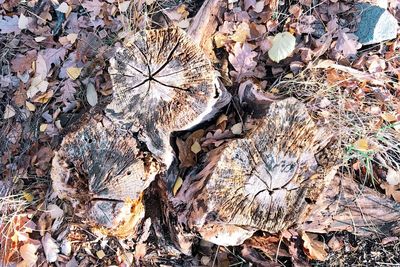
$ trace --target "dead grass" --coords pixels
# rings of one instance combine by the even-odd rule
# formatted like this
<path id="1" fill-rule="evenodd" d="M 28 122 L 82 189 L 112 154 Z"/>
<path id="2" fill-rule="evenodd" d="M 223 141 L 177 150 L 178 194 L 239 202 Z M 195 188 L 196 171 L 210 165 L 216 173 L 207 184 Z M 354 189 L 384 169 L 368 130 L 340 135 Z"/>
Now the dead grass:
<path id="1" fill-rule="evenodd" d="M 274 86 L 273 90 L 278 90 L 280 95 L 285 96 L 293 96 L 299 99 L 305 103 L 312 114 L 313 118 L 330 129 L 337 137 L 342 153 L 342 165 L 348 167 L 355 162 L 359 161 L 362 167 L 366 167 L 366 172 L 369 177 L 373 177 L 373 165 L 376 164 L 385 168 L 391 168 L 397 171 L 400 171 L 400 142 L 399 123 L 394 124 L 383 121 L 382 116 L 383 112 L 389 112 L 397 110 L 393 101 L 381 101 L 373 94 L 367 94 L 361 99 L 355 99 L 355 88 L 351 89 L 341 86 L 345 81 L 341 80 L 334 84 L 328 84 L 327 80 L 326 71 L 322 71 L 314 69 L 306 69 L 294 78 L 287 79 L 283 79 Z M 366 139 L 368 143 L 368 150 L 361 149 L 354 144 L 359 139 Z M 370 110 L 380 108 L 382 112 L 374 115 Z"/>

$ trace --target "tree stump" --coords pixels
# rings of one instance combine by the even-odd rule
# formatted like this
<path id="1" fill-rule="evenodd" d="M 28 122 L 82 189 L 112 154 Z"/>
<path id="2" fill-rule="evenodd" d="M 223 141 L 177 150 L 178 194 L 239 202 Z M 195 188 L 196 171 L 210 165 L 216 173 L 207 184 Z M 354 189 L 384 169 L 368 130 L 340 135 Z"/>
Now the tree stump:
<path id="1" fill-rule="evenodd" d="M 144 216 L 144 205 L 142 201 L 143 192 L 154 179 L 158 169 L 157 164 L 147 155 L 139 151 L 136 140 L 128 133 L 120 131 L 105 119 L 101 120 L 90 119 L 83 123 L 79 129 L 67 135 L 63 140 L 60 148 L 55 154 L 52 164 L 51 176 L 53 183 L 53 188 L 60 198 L 66 199 L 72 202 L 79 217 L 79 212 L 83 218 L 88 220 L 91 225 L 99 227 L 106 233 L 118 236 L 126 236 L 134 233 L 135 224 Z"/>
<path id="2" fill-rule="evenodd" d="M 184 31 L 177 28 L 166 28 L 168 29 L 150 30 L 137 34 L 126 42 L 125 46 L 117 50 L 115 57 L 110 60 L 111 67 L 109 71 L 115 88 L 113 101 L 106 107 L 106 113 L 108 117 L 129 129 L 139 133 L 141 138 L 147 145 L 150 151 L 168 165 L 172 162 L 172 149 L 169 143 L 170 134 L 175 131 L 187 130 L 205 120 L 209 119 L 224 105 L 231 99 L 224 88 L 218 81 L 214 70 L 209 60 L 204 56 L 204 52 L 188 37 Z"/>
<path id="3" fill-rule="evenodd" d="M 317 200 L 328 181 L 329 177 L 325 175 L 329 167 L 318 163 L 316 156 L 332 139 L 332 135 L 325 128 L 317 127 L 308 114 L 305 106 L 295 99 L 287 99 L 272 104 L 266 116 L 249 136 L 243 139 L 234 140 L 224 147 L 217 149 L 209 155 L 203 170 L 187 178 L 175 201 L 187 203 L 187 212 L 182 215 L 180 222 L 187 220 L 188 226 L 201 234 L 204 239 L 220 245 L 239 245 L 256 230 L 262 230 L 272 233 L 276 233 L 301 222 L 312 206 Z"/>

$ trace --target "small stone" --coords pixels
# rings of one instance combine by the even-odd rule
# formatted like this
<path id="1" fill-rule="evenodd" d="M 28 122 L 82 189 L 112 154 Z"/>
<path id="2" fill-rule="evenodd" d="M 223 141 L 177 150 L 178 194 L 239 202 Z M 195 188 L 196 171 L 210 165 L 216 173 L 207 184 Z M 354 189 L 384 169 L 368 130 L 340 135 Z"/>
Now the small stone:
<path id="1" fill-rule="evenodd" d="M 359 15 L 361 16 L 361 20 L 355 33 L 358 37 L 358 40 L 361 44 L 366 45 L 378 43 L 392 39 L 396 38 L 397 35 L 398 23 L 395 17 L 386 10 L 378 6 L 362 3 L 364 4 L 357 4 L 356 6 L 359 11 Z"/>

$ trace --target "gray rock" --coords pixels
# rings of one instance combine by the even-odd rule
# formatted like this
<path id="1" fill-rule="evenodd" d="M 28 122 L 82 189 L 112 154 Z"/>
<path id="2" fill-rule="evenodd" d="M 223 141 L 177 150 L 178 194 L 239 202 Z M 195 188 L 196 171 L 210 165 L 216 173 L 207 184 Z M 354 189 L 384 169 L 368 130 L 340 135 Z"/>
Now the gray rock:
<path id="1" fill-rule="evenodd" d="M 395 17 L 386 10 L 378 6 L 363 3 L 356 6 L 359 11 L 359 15 L 361 16 L 361 20 L 355 33 L 358 37 L 360 43 L 364 45 L 373 44 L 392 39 L 396 38 L 397 34 L 398 26 L 398 22 Z"/>

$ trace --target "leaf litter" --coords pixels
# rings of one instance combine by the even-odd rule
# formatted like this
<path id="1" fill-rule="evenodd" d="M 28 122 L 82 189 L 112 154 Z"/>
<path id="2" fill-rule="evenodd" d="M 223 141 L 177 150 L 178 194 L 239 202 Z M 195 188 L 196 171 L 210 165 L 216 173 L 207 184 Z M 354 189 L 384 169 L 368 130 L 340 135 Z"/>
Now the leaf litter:
<path id="1" fill-rule="evenodd" d="M 67 262 L 73 265 L 79 257 L 81 263 L 93 261 L 86 255 L 77 257 L 60 253 L 60 240 L 67 236 L 84 247 L 99 260 L 128 265 L 127 261 L 103 248 L 90 247 L 86 233 L 67 224 L 64 218 L 70 211 L 60 202 L 45 193 L 49 187 L 48 178 L 53 152 L 60 140 L 62 129 L 70 126 L 79 115 L 104 102 L 110 94 L 111 82 L 107 70 L 107 59 L 112 55 L 113 47 L 119 45 L 131 28 L 146 28 L 149 23 L 148 13 L 156 12 L 159 1 L 107 1 L 86 0 L 57 2 L 42 6 L 31 0 L 22 5 L 18 1 L 0 1 L 1 6 L 6 12 L 0 13 L 0 34 L 2 55 L 0 85 L 1 144 L 0 173 L 2 180 L 13 180 L 13 192 L 24 192 L 22 198 L 13 198 L 13 209 L 6 211 L 11 216 L 12 228 L 0 221 L 0 228 L 7 233 L 1 240 L 2 247 L 12 248 L 0 259 L 33 266 L 38 260 Z M 341 115 L 345 114 L 345 144 L 353 147 L 349 166 L 358 166 L 352 171 L 367 172 L 360 153 L 373 153 L 375 158 L 393 159 L 379 161 L 384 170 L 375 174 L 383 193 L 400 203 L 399 171 L 397 149 L 393 144 L 398 138 L 400 111 L 398 96 L 399 59 L 398 54 L 399 40 L 383 43 L 379 48 L 362 48 L 355 35 L 352 23 L 345 23 L 355 1 L 324 1 L 315 6 L 312 1 L 296 1 L 277 6 L 278 12 L 274 13 L 276 1 L 239 0 L 230 2 L 213 37 L 216 48 L 225 50 L 232 87 L 239 88 L 240 103 L 250 100 L 267 105 L 271 99 L 290 94 L 304 100 L 321 122 L 335 127 L 333 118 L 339 117 L 335 107 L 342 107 Z M 177 142 L 180 167 L 186 169 L 195 166 L 202 155 L 251 130 L 254 125 L 241 122 L 242 110 L 221 115 L 216 124 L 178 138 Z M 279 257 L 291 257 L 294 263 L 306 263 L 306 259 L 323 260 L 327 258 L 326 246 L 314 235 L 292 232 L 273 237 L 263 237 L 247 242 L 243 248 L 248 259 L 259 259 L 258 248 L 273 260 L 272 250 L 276 250 L 280 239 L 285 245 Z M 162 10 L 175 26 L 186 28 L 189 24 L 193 11 L 189 2 L 172 5 Z M 222 263 L 227 259 L 241 261 L 239 255 L 223 250 L 218 257 Z M 335 250 L 340 250 L 341 242 L 331 239 L 327 246 Z M 388 1 L 390 13 L 398 14 L 398 7 L 394 1 Z M 175 196 L 184 182 L 179 175 L 173 190 Z M 359 116 L 363 127 L 356 129 L 350 125 Z M 300 83 L 305 89 L 292 89 L 291 82 Z M 68 233 L 61 232 L 60 225 L 68 225 Z M 331 87 L 320 87 L 321 79 L 326 81 Z M 299 239 L 303 240 L 303 248 L 293 244 Z M 31 230 L 42 231 L 42 238 L 33 234 Z M 55 36 L 53 31 L 58 27 L 63 30 Z M 253 85 L 252 89 L 244 90 L 249 82 Z M 307 86 L 314 77 L 315 86 Z M 337 90 L 327 94 L 325 90 Z M 64 16 L 56 16 L 59 11 Z"/>

